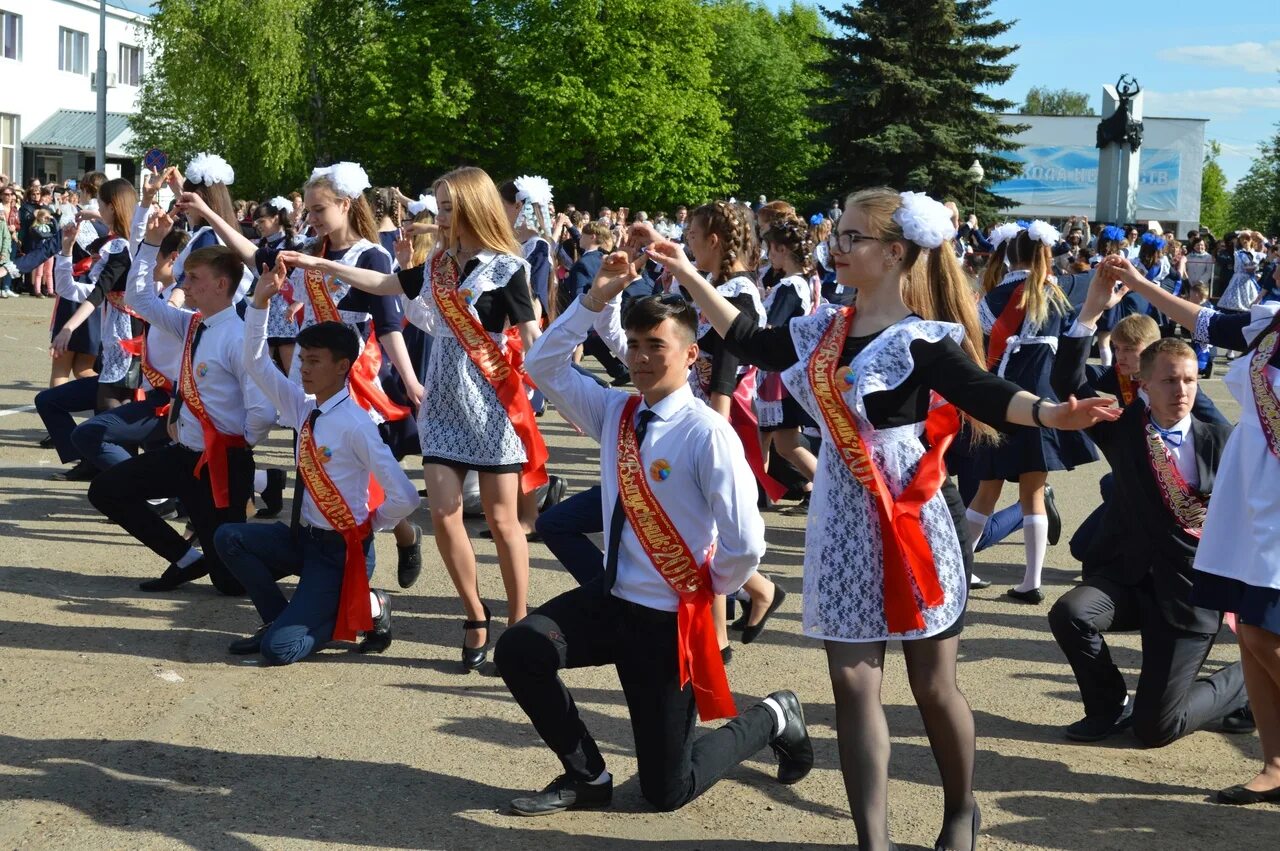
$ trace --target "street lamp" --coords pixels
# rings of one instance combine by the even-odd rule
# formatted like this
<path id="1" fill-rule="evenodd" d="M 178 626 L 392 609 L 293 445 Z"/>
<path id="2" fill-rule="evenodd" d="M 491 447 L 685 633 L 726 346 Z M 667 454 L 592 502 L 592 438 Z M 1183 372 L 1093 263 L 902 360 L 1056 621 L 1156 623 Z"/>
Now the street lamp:
<path id="1" fill-rule="evenodd" d="M 979 160 L 976 157 L 972 164 L 966 171 L 973 183 L 973 202 L 972 211 L 976 216 L 976 199 L 978 188 L 985 177 L 985 172 Z"/>

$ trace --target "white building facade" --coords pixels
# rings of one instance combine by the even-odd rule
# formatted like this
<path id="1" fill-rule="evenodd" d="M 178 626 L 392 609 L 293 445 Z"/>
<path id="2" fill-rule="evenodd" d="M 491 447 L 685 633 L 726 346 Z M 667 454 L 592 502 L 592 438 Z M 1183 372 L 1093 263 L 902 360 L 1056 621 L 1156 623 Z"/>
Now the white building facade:
<path id="1" fill-rule="evenodd" d="M 1007 124 L 1026 124 L 1030 127 L 1015 139 L 1025 147 L 1005 155 L 1021 164 L 1022 172 L 1019 176 L 992 186 L 991 190 L 1015 202 L 1006 212 L 1018 218 L 1062 220 L 1072 216 L 1085 216 L 1095 221 L 1099 156 L 1096 141 L 1097 116 L 1056 116 L 1005 114 L 999 117 Z M 1199 227 L 1206 119 L 1145 117 L 1143 142 L 1139 154 L 1138 221 L 1157 220 L 1181 239 L 1188 230 Z"/>
<path id="2" fill-rule="evenodd" d="M 119 5 L 106 5 L 107 93 L 107 160 L 105 167 L 95 162 L 99 4 L 90 0 L 0 0 L 0 172 L 23 183 L 37 176 L 43 183 L 60 184 L 96 168 L 111 177 L 137 178 L 138 165 L 127 150 L 132 137 L 127 125 L 128 116 L 136 111 L 142 76 L 149 63 L 142 42 L 147 15 Z M 145 9 L 139 2 L 132 8 Z"/>

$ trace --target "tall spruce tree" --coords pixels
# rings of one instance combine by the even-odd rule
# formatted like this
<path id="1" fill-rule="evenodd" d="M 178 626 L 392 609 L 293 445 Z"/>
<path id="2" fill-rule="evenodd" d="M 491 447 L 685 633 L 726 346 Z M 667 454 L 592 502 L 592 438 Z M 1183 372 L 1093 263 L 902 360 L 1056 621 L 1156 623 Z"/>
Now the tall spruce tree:
<path id="1" fill-rule="evenodd" d="M 1009 200 L 991 193 L 988 187 L 1017 173 L 1017 164 L 997 155 L 1020 147 L 1013 138 L 1028 127 L 1003 123 L 997 113 L 1009 111 L 1015 103 L 988 95 L 984 89 L 1008 81 L 1016 66 L 1004 62 L 1018 47 L 993 43 L 1013 24 L 986 16 L 992 0 L 866 0 L 823 12 L 838 33 L 825 42 L 832 56 L 818 66 L 829 83 L 815 92 L 815 115 L 823 127 L 818 137 L 832 153 L 812 174 L 814 189 L 825 196 L 835 197 L 864 186 L 885 185 L 969 201 L 975 187 L 967 171 L 977 156 L 986 170 L 977 201 L 981 211 L 1010 205 Z"/>

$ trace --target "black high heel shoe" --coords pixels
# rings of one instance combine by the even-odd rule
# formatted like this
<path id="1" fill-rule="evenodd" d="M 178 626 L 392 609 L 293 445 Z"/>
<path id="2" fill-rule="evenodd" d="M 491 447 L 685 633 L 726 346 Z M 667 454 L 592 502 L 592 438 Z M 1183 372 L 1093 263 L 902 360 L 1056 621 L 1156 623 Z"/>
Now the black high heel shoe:
<path id="1" fill-rule="evenodd" d="M 978 845 L 978 837 L 981 825 L 981 813 L 980 808 L 975 801 L 975 805 L 972 820 L 971 844 L 970 847 L 971 851 L 977 851 Z M 935 842 L 934 851 L 947 851 L 941 837 Z"/>
<path id="2" fill-rule="evenodd" d="M 486 661 L 490 640 L 491 613 L 487 605 L 482 603 L 485 616 L 484 620 L 464 620 L 463 627 L 464 631 L 483 629 L 487 632 L 484 644 L 479 647 L 473 648 L 467 647 L 465 643 L 465 635 L 462 650 L 462 664 L 465 672 L 470 672 L 476 670 Z"/>

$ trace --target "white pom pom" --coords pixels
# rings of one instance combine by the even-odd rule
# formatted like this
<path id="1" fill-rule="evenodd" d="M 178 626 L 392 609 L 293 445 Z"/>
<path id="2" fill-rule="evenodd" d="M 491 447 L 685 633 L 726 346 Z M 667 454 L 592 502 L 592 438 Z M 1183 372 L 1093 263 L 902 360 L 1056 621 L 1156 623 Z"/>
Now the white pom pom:
<path id="1" fill-rule="evenodd" d="M 994 228 L 991 234 L 990 239 L 994 250 L 1007 241 L 1014 238 L 1020 233 L 1023 228 L 1015 222 L 1006 222 Z"/>
<path id="2" fill-rule="evenodd" d="M 371 183 L 364 169 L 358 163 L 343 161 L 324 168 L 318 168 L 314 169 L 311 176 L 313 180 L 319 177 L 327 177 L 333 185 L 334 189 L 341 195 L 352 199 L 359 197 L 364 190 L 370 187 Z"/>
<path id="3" fill-rule="evenodd" d="M 957 232 L 952 222 L 950 210 L 942 204 L 924 193 L 910 192 L 900 192 L 901 206 L 893 213 L 893 219 L 902 229 L 906 239 L 925 249 L 936 249 L 955 236 Z"/>
<path id="4" fill-rule="evenodd" d="M 1031 239 L 1036 240 L 1047 246 L 1051 247 L 1057 243 L 1061 236 L 1060 232 L 1050 224 L 1042 220 L 1037 219 L 1031 222 L 1028 228 L 1028 233 Z"/>
<path id="5" fill-rule="evenodd" d="M 427 194 L 422 194 L 416 201 L 412 201 L 407 205 L 407 209 L 410 215 L 415 217 L 424 211 L 430 212 L 433 216 L 438 214 L 438 206 L 436 200 L 433 195 Z"/>
<path id="6" fill-rule="evenodd" d="M 193 183 L 209 186 L 219 183 L 230 186 L 234 181 L 234 170 L 223 158 L 215 154 L 207 153 L 201 153 L 192 159 L 187 168 L 185 177 Z"/>
<path id="7" fill-rule="evenodd" d="M 291 213 L 293 208 L 291 201 L 283 196 L 274 196 L 268 203 L 268 205 L 279 212 L 287 214 Z"/>
<path id="8" fill-rule="evenodd" d="M 552 187 L 544 177 L 533 175 L 525 175 L 515 179 L 514 183 L 517 189 L 517 200 L 537 204 L 546 209 L 553 200 Z"/>

